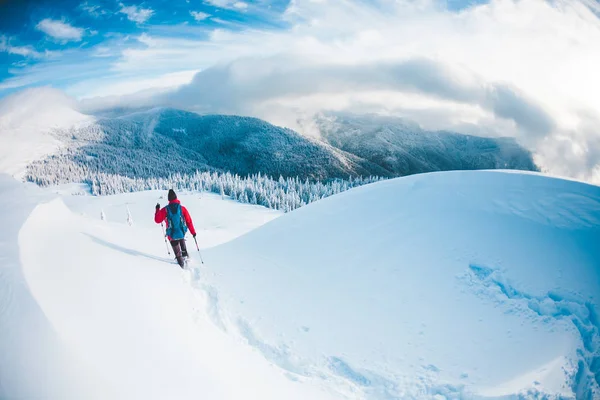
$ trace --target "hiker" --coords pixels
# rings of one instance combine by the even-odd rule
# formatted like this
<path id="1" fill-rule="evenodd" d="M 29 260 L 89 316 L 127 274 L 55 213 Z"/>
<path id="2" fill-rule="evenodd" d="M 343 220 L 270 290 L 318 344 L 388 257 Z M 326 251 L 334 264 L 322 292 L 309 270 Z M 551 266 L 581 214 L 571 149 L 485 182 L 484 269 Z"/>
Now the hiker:
<path id="1" fill-rule="evenodd" d="M 188 227 L 194 239 L 197 235 L 191 218 L 186 208 L 181 204 L 172 188 L 168 193 L 168 198 L 169 204 L 161 209 L 160 204 L 156 203 L 155 222 L 159 224 L 166 220 L 166 233 L 173 249 L 177 261 L 181 268 L 184 268 L 184 258 L 189 258 L 184 237 L 188 229 Z"/>

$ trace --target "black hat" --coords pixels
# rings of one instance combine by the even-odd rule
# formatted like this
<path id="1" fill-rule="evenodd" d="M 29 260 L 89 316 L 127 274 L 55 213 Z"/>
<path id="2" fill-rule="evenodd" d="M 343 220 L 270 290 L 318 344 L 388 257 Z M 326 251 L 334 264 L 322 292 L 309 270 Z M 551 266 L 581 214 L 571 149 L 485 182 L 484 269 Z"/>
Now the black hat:
<path id="1" fill-rule="evenodd" d="M 177 198 L 177 196 L 173 190 L 174 189 L 170 189 L 168 193 L 168 200 L 171 201 L 176 200 Z"/>

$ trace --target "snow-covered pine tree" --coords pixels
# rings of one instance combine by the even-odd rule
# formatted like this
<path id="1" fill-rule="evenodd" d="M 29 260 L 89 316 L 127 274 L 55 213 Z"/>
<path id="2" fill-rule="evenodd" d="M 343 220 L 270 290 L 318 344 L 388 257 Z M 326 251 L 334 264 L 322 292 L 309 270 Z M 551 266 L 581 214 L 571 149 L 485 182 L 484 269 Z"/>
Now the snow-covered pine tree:
<path id="1" fill-rule="evenodd" d="M 131 227 L 133 224 L 133 219 L 129 208 L 127 205 L 127 222 Z"/>
<path id="2" fill-rule="evenodd" d="M 71 149 L 62 154 L 53 156 L 39 162 L 35 162 L 28 167 L 27 180 L 45 186 L 66 183 L 87 183 L 93 195 L 108 195 L 145 190 L 164 190 L 174 187 L 192 191 L 205 190 L 219 194 L 224 199 L 226 195 L 236 200 L 280 210 L 291 211 L 304 205 L 358 186 L 379 181 L 381 178 L 371 176 L 367 178 L 357 177 L 347 181 L 338 179 L 327 182 L 304 180 L 280 176 L 276 179 L 262 174 L 243 176 L 235 175 L 228 172 L 201 172 L 195 169 L 191 174 L 179 173 L 168 176 L 154 176 L 154 170 L 143 165 L 137 165 L 131 170 L 122 169 L 134 155 L 126 154 L 118 156 L 102 148 L 96 148 L 82 155 Z M 103 153 L 102 162 L 107 161 L 109 165 L 98 165 L 97 157 Z M 128 210 L 128 224 L 133 221 Z M 115 171 L 111 174 L 104 171 Z"/>

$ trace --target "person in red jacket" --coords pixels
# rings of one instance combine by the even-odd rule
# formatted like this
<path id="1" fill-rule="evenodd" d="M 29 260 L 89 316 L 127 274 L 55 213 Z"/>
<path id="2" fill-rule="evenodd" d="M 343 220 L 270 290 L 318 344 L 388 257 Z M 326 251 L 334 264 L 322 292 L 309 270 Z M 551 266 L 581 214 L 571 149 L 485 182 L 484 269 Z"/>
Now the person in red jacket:
<path id="1" fill-rule="evenodd" d="M 169 204 L 161 209 L 160 204 L 156 204 L 155 221 L 158 225 L 164 221 L 166 224 L 166 233 L 172 247 L 178 263 L 183 269 L 184 265 L 184 258 L 189 258 L 185 242 L 185 235 L 188 229 L 195 239 L 196 233 L 191 216 L 186 208 L 181 204 L 172 188 L 168 193 Z"/>

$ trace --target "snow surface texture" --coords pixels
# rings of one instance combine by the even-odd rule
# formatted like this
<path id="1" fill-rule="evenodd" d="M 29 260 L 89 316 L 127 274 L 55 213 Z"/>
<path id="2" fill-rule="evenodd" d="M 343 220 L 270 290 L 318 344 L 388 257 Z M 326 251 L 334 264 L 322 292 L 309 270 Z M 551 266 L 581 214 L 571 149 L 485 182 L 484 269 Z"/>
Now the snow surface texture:
<path id="1" fill-rule="evenodd" d="M 599 398 L 600 361 L 599 307 L 600 297 L 600 187 L 530 174 L 479 171 L 425 174 L 371 184 L 312 204 L 285 215 L 259 207 L 221 200 L 219 196 L 189 193 L 179 196 L 194 218 L 205 264 L 200 264 L 192 240 L 187 243 L 193 257 L 190 269 L 182 272 L 167 253 L 160 227 L 152 222 L 154 206 L 164 192 L 146 192 L 97 198 L 83 195 L 84 187 L 68 185 L 49 192 L 0 176 L 0 189 L 7 199 L 0 213 L 8 225 L 0 239 L 3 260 L 0 270 L 0 398 L 231 399 L 434 399 Z"/>
<path id="2" fill-rule="evenodd" d="M 270 360 L 298 376 L 343 379 L 359 398 L 379 399 L 416 398 L 505 398 L 543 396 L 588 399 L 599 399 L 600 365 L 600 187 L 530 174 L 489 172 L 485 171 L 424 174 L 372 184 L 317 202 L 280 218 L 250 234 L 209 251 L 205 257 L 211 273 L 203 274 L 220 311 L 221 325 L 233 327 Z"/>
<path id="3" fill-rule="evenodd" d="M 56 152 L 63 143 L 53 135 L 53 130 L 80 129 L 94 122 L 94 118 L 77 112 L 73 101 L 60 91 L 49 88 L 37 88 L 26 90 L 0 100 L 0 173 L 5 173 L 20 177 L 24 174 L 28 164 Z"/>
<path id="4" fill-rule="evenodd" d="M 74 397 L 82 393 L 75 387 L 83 376 L 76 372 L 75 366 L 83 367 L 85 363 L 81 359 L 75 360 L 64 341 L 60 337 L 30 292 L 21 267 L 19 254 L 22 249 L 33 249 L 39 244 L 29 241 L 21 244 L 23 248 L 18 247 L 17 239 L 19 230 L 37 203 L 48 199 L 32 184 L 22 184 L 5 175 L 0 175 L 0 192 L 3 198 L 3 206 L 0 211 L 3 223 L 2 235 L 0 242 L 0 399 L 11 399 L 60 398 L 61 394 L 72 393 Z"/>
<path id="5" fill-rule="evenodd" d="M 336 399 L 315 385 L 291 380 L 244 343 L 220 330 L 202 310 L 206 309 L 202 292 L 194 291 L 182 277 L 182 272 L 167 255 L 158 224 L 150 230 L 157 193 L 148 192 L 97 199 L 85 196 L 69 198 L 70 209 L 59 199 L 40 204 L 32 212 L 18 234 L 19 247 L 16 242 L 19 220 L 14 220 L 14 231 L 3 237 L 3 246 L 13 249 L 8 266 L 3 265 L 3 270 L 18 276 L 20 280 L 3 273 L 1 294 L 9 293 L 8 301 L 2 300 L 1 326 L 0 341 L 3 347 L 0 374 L 0 398 L 89 399 L 237 399 L 241 398 Z M 198 236 L 200 243 L 218 216 L 229 236 L 212 238 L 213 242 L 228 239 L 279 215 L 275 212 L 220 200 L 216 195 L 203 198 L 180 196 L 190 208 L 199 226 L 206 226 Z M 20 210 L 17 203 L 24 195 L 22 185 L 3 179 L 1 188 L 15 199 L 14 209 Z M 30 302 L 36 323 L 49 332 L 39 329 L 22 314 L 21 309 Z M 17 284 L 24 286 L 22 275 L 27 280 L 21 296 L 12 295 Z M 93 216 L 86 216 L 85 212 L 96 205 L 103 207 Z M 132 215 L 133 225 L 127 223 L 127 208 Z M 19 214 L 26 215 L 32 209 L 23 207 Z M 199 211 L 198 199 L 208 211 Z M 5 207 L 3 217 L 10 213 Z"/>

